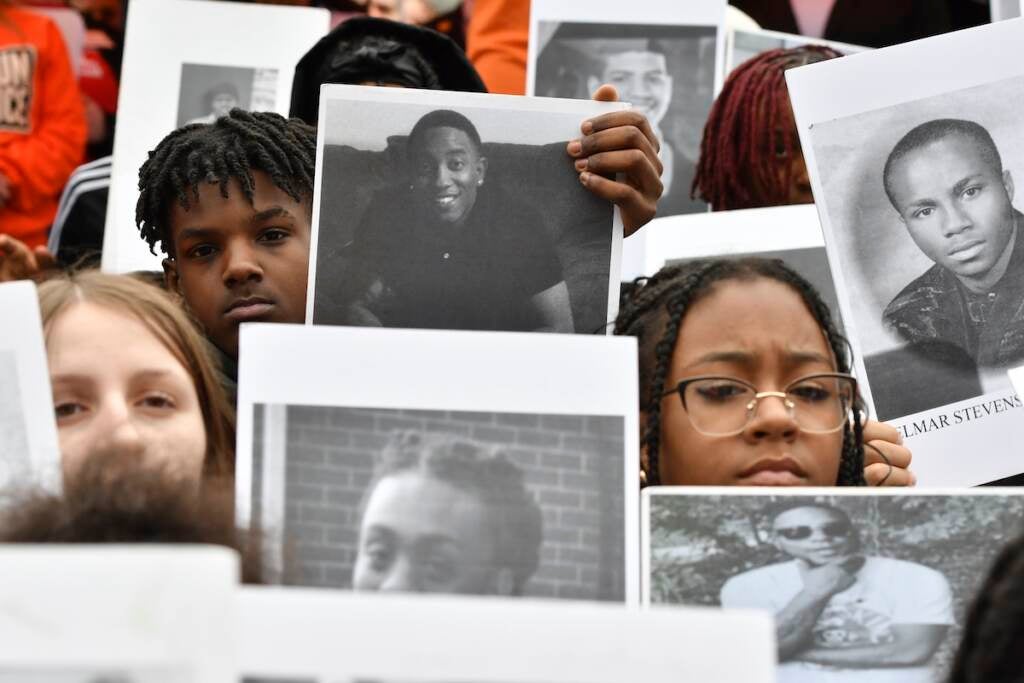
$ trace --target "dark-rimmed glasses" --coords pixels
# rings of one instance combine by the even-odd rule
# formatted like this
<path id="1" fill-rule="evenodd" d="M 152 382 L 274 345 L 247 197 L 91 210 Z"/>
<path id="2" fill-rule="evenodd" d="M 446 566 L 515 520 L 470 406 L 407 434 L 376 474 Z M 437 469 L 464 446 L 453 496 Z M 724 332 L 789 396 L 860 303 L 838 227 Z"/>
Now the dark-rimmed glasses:
<path id="1" fill-rule="evenodd" d="M 707 436 L 731 436 L 741 433 L 754 418 L 761 400 L 768 398 L 781 399 L 790 416 L 804 433 L 827 434 L 841 430 L 850 418 L 856 395 L 856 379 L 850 375 L 839 373 L 821 373 L 800 378 L 791 383 L 783 392 L 771 391 L 759 392 L 756 387 L 740 379 L 717 376 L 706 376 L 690 378 L 680 381 L 674 389 L 664 392 L 662 397 L 677 393 L 695 430 Z"/>
<path id="2" fill-rule="evenodd" d="M 788 540 L 805 540 L 809 538 L 813 535 L 815 528 L 810 526 L 802 525 L 790 527 L 783 527 L 774 529 L 774 533 Z M 823 525 L 819 528 L 826 537 L 833 539 L 848 537 L 852 532 L 852 526 L 849 522 L 841 521 L 834 521 Z"/>

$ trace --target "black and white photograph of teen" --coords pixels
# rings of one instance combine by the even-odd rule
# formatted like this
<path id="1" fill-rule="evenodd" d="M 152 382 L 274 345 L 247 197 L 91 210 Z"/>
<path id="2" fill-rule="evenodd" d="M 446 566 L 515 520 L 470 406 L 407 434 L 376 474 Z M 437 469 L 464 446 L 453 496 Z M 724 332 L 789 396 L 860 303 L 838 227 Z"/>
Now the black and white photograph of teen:
<path id="1" fill-rule="evenodd" d="M 540 21 L 537 28 L 538 42 L 534 95 L 587 99 L 599 84 L 608 83 L 616 87 L 621 101 L 627 102 L 645 114 L 661 144 L 659 155 L 664 168 L 662 175 L 665 190 L 658 204 L 658 217 L 707 211 L 707 204 L 690 196 L 700 145 L 700 134 L 714 98 L 716 30 L 714 26 L 664 26 Z"/>
<path id="2" fill-rule="evenodd" d="M 273 516 L 283 518 L 281 583 L 353 590 L 563 598 L 620 601 L 625 600 L 625 491 L 623 418 L 608 416 L 541 415 L 300 406 L 275 407 L 266 411 L 257 405 L 252 507 L 257 519 L 267 518 L 262 506 L 283 500 L 283 509 Z M 259 468 L 283 472 L 283 481 L 268 483 Z M 272 434 L 261 444 L 259 434 Z"/>
<path id="3" fill-rule="evenodd" d="M 15 353 L 11 351 L 0 351 L 0 489 L 18 479 L 21 475 L 26 474 L 29 467 L 29 446 Z"/>
<path id="4" fill-rule="evenodd" d="M 271 68 L 256 68 L 184 63 L 181 69 L 181 81 L 177 121 L 178 126 L 199 123 L 212 123 L 235 107 L 251 111 L 275 111 L 278 82 L 278 70 Z"/>
<path id="5" fill-rule="evenodd" d="M 1015 180 L 1024 170 L 1024 139 L 1018 113 L 1024 102 L 1024 79 L 1014 79 L 819 124 L 810 132 L 828 213 L 844 275 L 875 406 L 881 420 L 904 416 L 1009 387 L 1004 369 L 1024 362 L 1024 241 L 1017 236 L 1024 222 L 1015 205 Z"/>
<path id="6" fill-rule="evenodd" d="M 390 102 L 331 99 L 327 101 L 321 185 L 312 322 L 322 324 L 451 329 L 595 333 L 608 321 L 614 217 L 612 206 L 584 189 L 564 151 L 571 132 L 579 129 L 580 114 L 499 108 L 439 107 Z"/>
<path id="7" fill-rule="evenodd" d="M 676 495 L 651 495 L 650 589 L 652 602 L 769 610 L 775 614 L 780 683 L 937 683 L 946 679 L 967 607 L 990 565 L 1005 542 L 1020 532 L 1024 498 L 1013 495 L 976 495 L 878 496 Z"/>

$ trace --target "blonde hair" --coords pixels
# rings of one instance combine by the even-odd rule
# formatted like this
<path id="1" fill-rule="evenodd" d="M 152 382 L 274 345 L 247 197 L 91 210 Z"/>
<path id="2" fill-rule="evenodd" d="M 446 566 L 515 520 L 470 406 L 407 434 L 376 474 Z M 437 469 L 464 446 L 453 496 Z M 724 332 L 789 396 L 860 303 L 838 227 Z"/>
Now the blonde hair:
<path id="1" fill-rule="evenodd" d="M 63 311 L 77 303 L 88 302 L 134 316 L 160 341 L 181 364 L 192 378 L 202 412 L 207 440 L 203 469 L 205 476 L 227 476 L 234 472 L 234 450 L 235 420 L 234 411 L 221 382 L 212 348 L 182 306 L 162 289 L 130 276 L 106 274 L 96 270 L 84 270 L 55 277 L 39 285 L 38 294 L 43 325 L 48 339 L 50 326 Z"/>

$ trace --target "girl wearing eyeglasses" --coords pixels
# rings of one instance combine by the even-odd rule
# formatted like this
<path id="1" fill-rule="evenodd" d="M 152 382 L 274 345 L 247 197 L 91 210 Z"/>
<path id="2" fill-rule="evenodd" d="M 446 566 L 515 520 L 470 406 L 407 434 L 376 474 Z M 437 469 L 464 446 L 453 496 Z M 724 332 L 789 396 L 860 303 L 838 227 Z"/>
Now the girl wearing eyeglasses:
<path id="1" fill-rule="evenodd" d="M 806 280 L 776 259 L 703 260 L 665 267 L 653 277 L 637 280 L 622 302 L 614 333 L 638 337 L 641 414 L 642 481 L 650 485 L 862 486 L 867 485 L 910 486 L 916 481 L 908 467 L 912 456 L 893 427 L 866 419 L 853 376 L 847 342 L 838 331 L 826 304 Z"/>

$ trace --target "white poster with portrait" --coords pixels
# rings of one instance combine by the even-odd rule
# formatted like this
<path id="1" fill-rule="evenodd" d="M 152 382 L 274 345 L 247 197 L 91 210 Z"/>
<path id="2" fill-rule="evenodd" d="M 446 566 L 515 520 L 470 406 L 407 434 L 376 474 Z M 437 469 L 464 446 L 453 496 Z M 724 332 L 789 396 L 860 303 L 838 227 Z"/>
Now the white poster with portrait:
<path id="1" fill-rule="evenodd" d="M 643 604 L 758 609 L 777 616 L 778 683 L 814 683 L 845 680 L 884 683 L 937 683 L 950 680 L 950 667 L 964 634 L 964 626 L 971 604 L 1000 551 L 1024 530 L 1024 492 L 1015 488 L 916 491 L 909 489 L 802 488 L 783 493 L 771 488 L 711 487 L 649 487 L 643 493 Z"/>
<path id="2" fill-rule="evenodd" d="M 549 683 L 556 681 L 591 683 L 710 681 L 717 683 L 769 683 L 774 680 L 775 654 L 774 629 L 769 616 L 755 611 L 661 608 L 641 611 L 618 606 L 527 600 L 516 601 L 459 597 L 331 594 L 307 589 L 241 588 L 237 600 L 237 634 L 241 683 L 350 683 L 376 681 L 411 683 L 462 681 L 477 683 Z M 743 644 L 743 657 L 732 656 L 737 643 Z"/>
<path id="3" fill-rule="evenodd" d="M 102 259 L 105 272 L 160 271 L 162 254 L 153 256 L 134 223 L 138 191 L 138 172 L 149 152 L 170 132 L 189 123 L 209 123 L 235 106 L 252 111 L 272 111 L 287 116 L 296 62 L 329 30 L 329 13 L 325 9 L 246 4 L 208 0 L 133 0 L 128 9 L 111 178 Z"/>
<path id="4" fill-rule="evenodd" d="M 628 282 L 638 277 L 655 275 L 662 267 L 697 259 L 754 257 L 780 259 L 811 283 L 821 295 L 835 318 L 839 319 L 838 299 L 824 244 L 820 222 L 813 204 L 714 212 L 692 216 L 667 218 L 653 222 L 624 242 L 622 282 Z"/>
<path id="5" fill-rule="evenodd" d="M 1024 316 L 1019 312 L 1024 290 L 1024 221 L 1013 180 L 1024 175 L 1024 137 L 1019 112 L 1024 103 L 1024 18 L 989 25 L 790 70 L 787 79 L 846 327 L 854 350 L 861 387 L 879 419 L 894 422 L 914 454 L 914 469 L 922 486 L 974 485 L 998 480 L 1024 471 L 1014 445 L 1024 439 L 1024 410 L 1005 373 L 1024 359 Z"/>
<path id="6" fill-rule="evenodd" d="M 404 330 L 247 323 L 241 331 L 236 498 L 241 525 L 258 522 L 264 536 L 264 565 L 269 582 L 348 590 L 460 593 L 635 603 L 637 598 L 638 410 L 635 339 L 622 337 Z"/>
<path id="7" fill-rule="evenodd" d="M 60 457 L 50 380 L 36 288 L 30 280 L 0 284 L 0 317 L 4 331 L 0 338 L 0 492 L 10 487 L 36 484 L 58 492 L 61 485 Z"/>
<path id="8" fill-rule="evenodd" d="M 588 99 L 601 83 L 615 85 L 621 99 L 645 114 L 661 144 L 660 157 L 664 167 L 662 179 L 666 189 L 659 202 L 659 216 L 706 212 L 707 204 L 689 197 L 698 158 L 703 127 L 718 89 L 724 54 L 724 23 L 726 7 L 724 0 L 643 0 L 627 3 L 604 0 L 535 0 L 531 4 L 527 89 L 529 95 Z"/>
<path id="9" fill-rule="evenodd" d="M 4 577 L 0 585 L 0 681 L 7 683 L 129 683 L 220 683 L 236 679 L 234 600 L 239 574 L 238 554 L 220 547 L 143 545 L 0 545 L 0 562 Z"/>
<path id="10" fill-rule="evenodd" d="M 725 73 L 726 77 L 740 65 L 764 52 L 779 49 L 788 49 L 812 45 L 817 45 L 830 48 L 844 55 L 854 54 L 873 49 L 868 47 L 794 34 L 765 30 L 754 30 L 740 28 L 728 32 L 725 62 Z"/>

